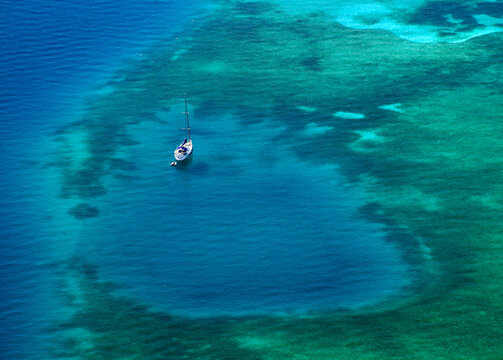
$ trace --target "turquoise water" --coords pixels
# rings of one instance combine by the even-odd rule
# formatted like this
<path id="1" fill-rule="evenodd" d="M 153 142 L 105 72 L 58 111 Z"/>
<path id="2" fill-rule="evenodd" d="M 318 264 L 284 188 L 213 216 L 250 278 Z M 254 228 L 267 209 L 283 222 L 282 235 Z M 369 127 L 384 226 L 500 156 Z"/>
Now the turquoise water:
<path id="1" fill-rule="evenodd" d="M 1 326 L 2 357 L 44 359 L 56 357 L 120 358 L 106 346 L 119 338 L 127 343 L 141 325 L 156 339 L 162 322 L 176 315 L 176 334 L 162 335 L 163 341 L 188 341 L 185 355 L 205 346 L 191 338 L 208 339 L 215 325 L 224 334 L 234 334 L 234 323 L 243 319 L 280 321 L 377 312 L 406 303 L 441 267 L 428 243 L 432 230 L 427 223 L 422 230 L 406 226 L 422 217 L 384 212 L 409 196 L 429 214 L 442 210 L 441 200 L 402 179 L 403 173 L 414 172 L 403 163 L 375 155 L 375 149 L 410 135 L 397 133 L 391 125 L 400 115 L 416 109 L 411 102 L 435 89 L 458 81 L 450 76 L 470 68 L 474 54 L 463 48 L 457 53 L 436 46 L 432 52 L 421 46 L 465 43 L 468 39 L 502 31 L 501 8 L 491 2 L 295 2 L 241 2 L 229 4 L 190 4 L 159 1 L 118 3 L 103 0 L 85 4 L 41 4 L 34 0 L 21 8 L 12 2 L 0 5 L 0 44 L 6 51 L 0 77 L 5 85 L 0 92 L 2 175 L 0 182 L 0 234 L 3 241 Z M 183 93 L 189 99 L 194 157 L 187 166 L 170 167 L 174 149 L 183 138 Z M 228 340 L 229 358 L 238 358 L 239 340 Z M 62 330 L 78 339 L 61 343 L 53 341 Z M 335 27 L 317 25 L 316 13 Z M 398 185 L 386 183 L 386 173 L 395 175 Z M 259 345 L 252 341 L 242 349 Z"/>
<path id="2" fill-rule="evenodd" d="M 166 124 L 146 124 L 134 130 L 135 138 L 141 143 L 127 150 L 137 167 L 138 179 L 119 182 L 113 187 L 121 190 L 113 194 L 95 225 L 101 230 L 96 236 L 106 238 L 98 244 L 81 245 L 103 264 L 103 272 L 130 288 L 147 303 L 182 313 L 210 315 L 303 311 L 330 308 L 352 308 L 371 303 L 378 298 L 384 299 L 407 283 L 407 266 L 400 261 L 400 251 L 384 242 L 385 228 L 357 218 L 357 208 L 363 204 L 357 187 L 345 186 L 334 165 L 309 165 L 309 159 L 295 158 L 282 136 L 285 130 L 266 123 L 258 125 L 240 125 L 236 118 L 199 118 L 194 110 L 192 125 L 192 138 L 196 150 L 192 163 L 182 168 L 171 168 L 166 160 L 171 154 L 169 144 L 176 143 L 180 135 L 177 130 L 166 136 Z M 165 118 L 174 128 L 180 120 L 178 111 Z M 340 189 L 327 194 L 326 187 Z M 375 254 L 382 256 L 382 261 L 376 261 Z"/>

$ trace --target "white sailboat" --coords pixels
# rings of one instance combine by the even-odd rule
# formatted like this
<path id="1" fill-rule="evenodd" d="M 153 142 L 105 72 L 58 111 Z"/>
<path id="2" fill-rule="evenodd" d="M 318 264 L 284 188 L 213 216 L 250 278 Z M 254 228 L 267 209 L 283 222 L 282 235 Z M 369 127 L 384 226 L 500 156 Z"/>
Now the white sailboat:
<path id="1" fill-rule="evenodd" d="M 183 112 L 186 116 L 186 121 L 187 125 L 186 129 L 188 133 L 188 135 L 180 145 L 175 149 L 174 154 L 176 161 L 171 163 L 172 166 L 176 166 L 178 162 L 187 162 L 191 157 L 193 152 L 193 148 L 192 141 L 190 135 L 190 128 L 188 111 L 187 106 L 187 100 L 184 96 L 185 102 L 185 112 Z"/>

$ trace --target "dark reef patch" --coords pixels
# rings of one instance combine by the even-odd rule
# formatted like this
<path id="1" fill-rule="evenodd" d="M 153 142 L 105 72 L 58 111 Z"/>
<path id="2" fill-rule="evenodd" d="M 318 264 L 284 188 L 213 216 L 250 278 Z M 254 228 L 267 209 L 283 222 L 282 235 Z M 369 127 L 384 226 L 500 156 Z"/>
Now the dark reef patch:
<path id="1" fill-rule="evenodd" d="M 309 57 L 304 59 L 299 63 L 303 66 L 314 71 L 320 71 L 321 69 L 321 64 L 320 60 L 322 60 L 318 57 Z"/>
<path id="2" fill-rule="evenodd" d="M 493 17 L 503 17 L 503 3 L 499 2 L 480 2 L 475 4 L 475 10 L 477 14 L 486 14 Z"/>
<path id="3" fill-rule="evenodd" d="M 80 203 L 69 210 L 68 213 L 73 216 L 77 219 L 81 220 L 84 219 L 93 218 L 99 216 L 99 210 L 97 207 L 93 206 L 88 203 Z"/>
<path id="4" fill-rule="evenodd" d="M 422 25 L 426 24 L 443 27 L 452 27 L 456 25 L 449 21 L 447 17 L 449 14 L 455 19 L 460 21 L 463 25 L 464 31 L 475 28 L 480 26 L 473 16 L 474 12 L 471 6 L 458 1 L 432 1 L 426 3 L 414 12 L 409 19 L 409 23 Z"/>
<path id="5" fill-rule="evenodd" d="M 264 2 L 245 1 L 241 1 L 241 2 L 236 3 L 235 7 L 236 11 L 243 14 L 252 15 L 260 15 L 273 9 L 273 7 L 270 3 Z"/>

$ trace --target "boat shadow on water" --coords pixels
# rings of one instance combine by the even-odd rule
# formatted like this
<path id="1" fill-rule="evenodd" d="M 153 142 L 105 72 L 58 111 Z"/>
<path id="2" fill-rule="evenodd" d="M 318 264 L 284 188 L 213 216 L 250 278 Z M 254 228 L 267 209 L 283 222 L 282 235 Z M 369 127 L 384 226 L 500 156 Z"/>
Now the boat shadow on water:
<path id="1" fill-rule="evenodd" d="M 189 156 L 191 157 L 181 162 L 177 162 L 176 166 L 171 166 L 174 168 L 178 171 L 182 171 L 189 172 L 196 175 L 202 175 L 208 173 L 210 169 L 210 167 L 209 163 L 205 162 L 195 161 L 192 160 L 193 156 Z"/>

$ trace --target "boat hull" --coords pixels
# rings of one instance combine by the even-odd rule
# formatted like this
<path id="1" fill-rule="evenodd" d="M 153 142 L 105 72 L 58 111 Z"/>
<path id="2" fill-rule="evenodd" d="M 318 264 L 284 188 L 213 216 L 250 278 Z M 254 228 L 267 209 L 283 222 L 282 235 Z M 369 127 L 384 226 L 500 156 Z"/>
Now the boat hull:
<path id="1" fill-rule="evenodd" d="M 192 158 L 192 151 L 186 155 L 182 157 L 177 157 L 175 154 L 175 158 L 177 162 L 181 163 L 185 163 L 189 162 Z"/>
<path id="2" fill-rule="evenodd" d="M 177 162 L 185 162 L 189 160 L 192 156 L 193 151 L 192 142 L 191 140 L 187 141 L 188 140 L 184 140 L 184 141 L 181 145 L 176 148 L 174 152 L 174 156 Z"/>

